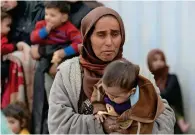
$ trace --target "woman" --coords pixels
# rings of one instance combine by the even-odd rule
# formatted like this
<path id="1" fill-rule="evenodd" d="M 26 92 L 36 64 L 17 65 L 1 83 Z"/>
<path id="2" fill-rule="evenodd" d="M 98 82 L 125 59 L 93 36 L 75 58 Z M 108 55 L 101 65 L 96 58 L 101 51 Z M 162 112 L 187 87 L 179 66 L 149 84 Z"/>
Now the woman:
<path id="1" fill-rule="evenodd" d="M 172 74 L 169 74 L 169 68 L 167 65 L 164 53 L 161 50 L 157 49 L 153 49 L 155 50 L 151 50 L 148 55 L 148 66 L 150 71 L 154 74 L 154 78 L 156 82 L 156 85 L 159 87 L 161 94 L 160 94 L 162 98 L 166 99 L 170 105 L 174 110 L 175 111 L 177 124 L 175 126 L 175 131 L 173 131 L 177 134 L 181 134 L 182 132 L 186 132 L 189 128 L 190 125 L 184 121 L 184 113 L 182 99 L 182 95 L 179 83 L 176 75 Z"/>
<path id="2" fill-rule="evenodd" d="M 59 67 L 52 86 L 49 101 L 48 127 L 51 134 L 61 133 L 62 134 L 69 134 L 73 133 L 82 134 L 104 134 L 104 130 L 107 133 L 115 132 L 119 132 L 118 130 L 114 131 L 107 129 L 103 129 L 101 125 L 95 120 L 92 114 L 92 106 L 89 100 L 91 96 L 92 92 L 92 88 L 95 83 L 102 77 L 104 68 L 112 61 L 122 58 L 123 46 L 125 39 L 125 35 L 124 26 L 121 18 L 118 13 L 113 10 L 109 8 L 103 7 L 98 7 L 85 16 L 81 24 L 81 31 L 83 38 L 83 46 L 80 57 L 76 57 L 66 61 L 62 63 Z M 175 121 L 174 114 L 171 109 L 165 100 L 164 102 L 166 109 L 159 117 L 154 124 L 153 133 L 173 133 L 173 129 Z M 104 123 L 103 127 L 107 127 L 106 124 L 116 125 L 116 121 L 108 117 Z"/>

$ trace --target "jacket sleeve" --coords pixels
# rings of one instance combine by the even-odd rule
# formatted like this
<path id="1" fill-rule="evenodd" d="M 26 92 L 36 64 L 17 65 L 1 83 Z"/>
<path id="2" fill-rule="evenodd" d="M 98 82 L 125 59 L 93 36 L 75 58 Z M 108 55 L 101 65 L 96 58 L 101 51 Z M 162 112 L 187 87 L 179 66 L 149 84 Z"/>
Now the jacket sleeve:
<path id="1" fill-rule="evenodd" d="M 34 30 L 32 31 L 30 37 L 32 44 L 41 44 L 45 39 L 48 35 L 49 34 L 46 29 L 47 28 L 43 25 L 42 20 L 41 22 L 37 22 L 37 23 Z"/>
<path id="2" fill-rule="evenodd" d="M 164 99 L 162 99 L 163 103 L 164 103 L 165 109 L 163 113 L 155 120 L 153 129 L 152 134 L 173 134 L 174 132 L 174 126 L 176 121 L 175 116 L 173 109 L 169 106 L 168 102 Z"/>
<path id="3" fill-rule="evenodd" d="M 49 106 L 48 121 L 48 125 L 49 133 L 52 134 L 104 134 L 102 126 L 97 122 L 99 121 L 95 120 L 93 115 L 85 115 L 76 113 L 76 111 L 72 108 L 74 108 L 72 103 L 71 102 L 69 95 L 64 84 L 63 83 L 62 72 L 61 74 L 59 70 L 55 77 L 51 90 L 49 100 Z"/>
<path id="4" fill-rule="evenodd" d="M 103 100 L 105 93 L 104 95 L 104 91 L 101 85 L 101 81 L 99 81 L 94 87 L 93 94 L 92 92 L 91 102 L 93 106 L 93 114 L 95 114 L 99 111 L 106 111 L 106 107 L 104 103 L 104 98 Z"/>
<path id="5" fill-rule="evenodd" d="M 4 55 L 12 52 L 16 49 L 15 48 L 14 44 L 10 43 L 8 43 L 8 39 L 5 37 L 1 39 L 1 54 Z"/>
<path id="6" fill-rule="evenodd" d="M 173 134 L 174 132 L 174 126 L 176 121 L 175 118 L 175 114 L 173 110 L 169 105 L 167 101 L 164 99 L 162 99 L 163 103 L 164 103 L 165 109 L 162 114 L 160 114 L 158 118 L 155 120 L 153 129 L 153 133 L 156 134 Z M 157 93 L 160 94 L 159 88 L 158 88 L 156 84 L 153 76 L 149 70 L 147 69 L 145 70 L 141 70 L 141 74 L 147 78 L 149 78 L 149 79 L 153 84 L 155 88 Z"/>
<path id="7" fill-rule="evenodd" d="M 148 68 L 146 68 L 148 69 L 140 68 L 140 75 L 144 76 L 145 77 L 150 80 L 155 88 L 155 89 L 158 95 L 159 94 L 160 96 L 160 91 L 155 82 L 154 75 L 150 72 Z"/>
<path id="8" fill-rule="evenodd" d="M 79 53 L 78 45 L 82 43 L 82 39 L 80 31 L 74 26 L 72 25 L 74 24 L 70 24 L 70 26 L 67 31 L 67 35 L 69 40 L 71 43 L 68 47 L 64 48 L 64 49 L 66 56 L 69 56 L 74 55 L 78 53 Z"/>

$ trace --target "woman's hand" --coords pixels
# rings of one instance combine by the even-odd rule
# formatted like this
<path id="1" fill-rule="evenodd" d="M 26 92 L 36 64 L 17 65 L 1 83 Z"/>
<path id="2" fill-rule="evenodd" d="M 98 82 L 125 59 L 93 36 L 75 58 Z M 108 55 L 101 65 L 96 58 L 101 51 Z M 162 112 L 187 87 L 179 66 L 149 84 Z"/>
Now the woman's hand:
<path id="1" fill-rule="evenodd" d="M 17 43 L 16 46 L 18 50 L 18 51 L 22 51 L 24 54 L 24 60 L 29 60 L 30 59 L 30 55 L 29 54 L 31 49 L 30 46 L 26 43 L 21 41 Z"/>
<path id="2" fill-rule="evenodd" d="M 65 56 L 65 54 L 64 49 L 60 49 L 60 50 L 55 51 L 53 55 L 51 63 L 59 64 L 63 59 Z"/>
<path id="3" fill-rule="evenodd" d="M 99 123 L 103 123 L 106 118 L 107 117 L 103 114 L 99 115 L 101 114 L 96 114 L 95 117 L 98 121 Z"/>
<path id="4" fill-rule="evenodd" d="M 37 60 L 41 57 L 38 51 L 39 46 L 37 45 L 32 45 L 31 48 L 30 53 L 33 59 Z"/>
<path id="5" fill-rule="evenodd" d="M 54 78 L 57 72 L 57 66 L 59 65 L 54 64 L 50 67 L 49 72 L 49 74 Z"/>

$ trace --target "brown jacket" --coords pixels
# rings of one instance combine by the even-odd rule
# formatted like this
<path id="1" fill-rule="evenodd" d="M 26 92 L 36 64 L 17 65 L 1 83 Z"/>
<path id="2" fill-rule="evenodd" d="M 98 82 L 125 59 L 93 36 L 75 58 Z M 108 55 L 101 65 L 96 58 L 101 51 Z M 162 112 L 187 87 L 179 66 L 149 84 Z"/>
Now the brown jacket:
<path id="1" fill-rule="evenodd" d="M 151 134 L 152 132 L 154 122 L 157 117 L 163 112 L 165 108 L 163 103 L 159 95 L 157 94 L 153 85 L 149 80 L 144 77 L 140 75 L 139 76 L 138 82 L 139 90 L 139 98 L 138 102 L 129 109 L 122 114 L 117 116 L 117 120 L 119 124 L 120 128 L 124 129 L 123 133 L 128 133 L 133 134 L 137 133 L 144 134 Z M 101 81 L 99 81 L 97 85 L 94 86 L 94 90 L 91 99 L 94 109 L 94 113 L 96 113 L 99 111 L 105 111 L 109 112 L 107 114 L 109 115 L 116 116 L 116 112 L 111 111 L 107 109 L 105 104 L 104 101 L 104 97 L 105 93 L 104 90 L 101 85 Z"/>

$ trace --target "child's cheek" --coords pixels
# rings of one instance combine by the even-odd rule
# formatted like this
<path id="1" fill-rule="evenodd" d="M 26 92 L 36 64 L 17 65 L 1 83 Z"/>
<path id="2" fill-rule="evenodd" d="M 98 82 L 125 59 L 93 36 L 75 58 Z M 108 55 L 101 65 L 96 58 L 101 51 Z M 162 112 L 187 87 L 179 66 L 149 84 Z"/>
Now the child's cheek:
<path id="1" fill-rule="evenodd" d="M 18 134 L 20 132 L 20 128 L 16 126 L 14 126 L 13 125 L 12 130 L 15 134 Z"/>

